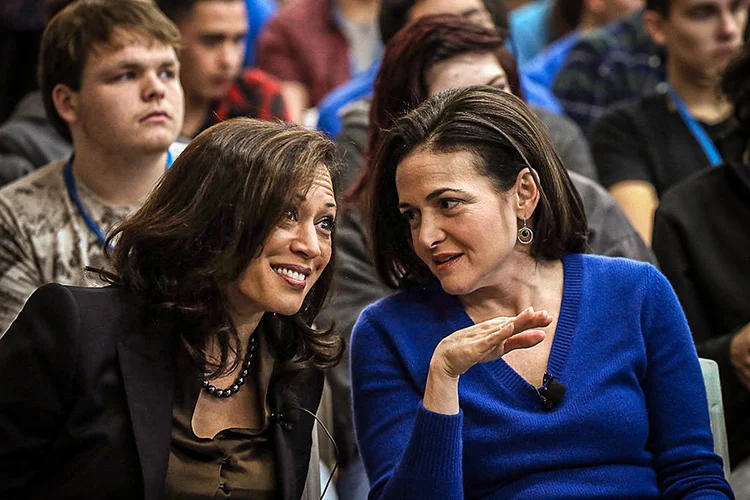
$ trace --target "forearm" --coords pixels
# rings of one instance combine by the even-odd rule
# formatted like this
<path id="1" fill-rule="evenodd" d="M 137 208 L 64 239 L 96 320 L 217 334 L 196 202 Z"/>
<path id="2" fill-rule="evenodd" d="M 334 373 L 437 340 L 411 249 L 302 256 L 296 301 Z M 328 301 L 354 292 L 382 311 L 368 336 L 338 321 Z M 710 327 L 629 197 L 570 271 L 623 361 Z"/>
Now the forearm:
<path id="1" fill-rule="evenodd" d="M 460 377 L 448 374 L 440 363 L 433 361 L 430 365 L 430 369 L 428 375 L 423 403 L 425 409 L 437 413 L 447 415 L 454 415 L 459 413 L 458 385 Z"/>

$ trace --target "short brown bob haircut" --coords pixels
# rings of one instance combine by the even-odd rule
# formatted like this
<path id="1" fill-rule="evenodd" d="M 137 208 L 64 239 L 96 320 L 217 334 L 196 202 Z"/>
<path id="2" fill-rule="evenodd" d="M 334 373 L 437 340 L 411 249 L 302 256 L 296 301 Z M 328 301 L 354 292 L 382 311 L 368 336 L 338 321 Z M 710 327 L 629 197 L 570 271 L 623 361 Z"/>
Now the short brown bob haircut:
<path id="1" fill-rule="evenodd" d="M 383 141 L 374 161 L 374 173 L 370 186 L 368 215 L 376 269 L 381 279 L 392 288 L 403 288 L 433 279 L 433 275 L 413 250 L 408 224 L 397 208 L 399 202 L 395 179 L 398 166 L 406 156 L 419 148 L 443 154 L 467 150 L 476 156 L 478 172 L 490 178 L 499 194 L 513 187 L 520 170 L 532 168 L 540 195 L 538 205 L 528 223 L 536 235 L 530 247 L 530 255 L 537 260 L 557 260 L 570 253 L 584 252 L 587 238 L 587 221 L 580 198 L 551 143 L 544 126 L 520 99 L 502 90 L 486 86 L 474 86 L 444 91 L 426 100 L 417 108 L 396 120 Z"/>
<path id="2" fill-rule="evenodd" d="M 58 13 L 49 21 L 42 37 L 39 59 L 39 83 L 47 115 L 55 128 L 66 140 L 72 140 L 68 125 L 57 112 L 52 99 L 52 92 L 56 85 L 63 84 L 77 92 L 80 88 L 83 71 L 88 57 L 98 46 L 107 45 L 117 48 L 128 43 L 150 43 L 157 42 L 179 50 L 180 36 L 178 29 L 152 2 L 140 0 L 77 0 Z"/>
<path id="3" fill-rule="evenodd" d="M 327 168 L 332 178 L 339 169 L 339 159 L 335 145 L 321 134 L 296 125 L 237 117 L 216 125 L 199 134 L 178 157 L 141 208 L 117 227 L 109 237 L 108 243 L 116 242 L 112 256 L 113 273 L 103 275 L 113 284 L 124 287 L 141 298 L 158 314 L 173 317 L 183 327 L 179 329 L 182 343 L 198 367 L 211 375 L 225 373 L 233 368 L 227 361 L 229 351 L 237 352 L 238 340 L 225 306 L 225 291 L 260 253 L 267 238 L 288 212 L 299 203 L 298 197 L 309 189 L 320 167 Z M 342 352 L 342 340 L 330 332 L 313 329 L 312 323 L 326 299 L 332 278 L 334 257 L 332 253 L 331 260 L 303 301 L 301 309 L 291 316 L 265 314 L 261 324 L 282 370 L 289 372 L 308 367 L 326 368 L 336 364 Z M 205 350 L 212 340 L 218 341 L 222 355 L 220 364 L 210 363 Z"/>

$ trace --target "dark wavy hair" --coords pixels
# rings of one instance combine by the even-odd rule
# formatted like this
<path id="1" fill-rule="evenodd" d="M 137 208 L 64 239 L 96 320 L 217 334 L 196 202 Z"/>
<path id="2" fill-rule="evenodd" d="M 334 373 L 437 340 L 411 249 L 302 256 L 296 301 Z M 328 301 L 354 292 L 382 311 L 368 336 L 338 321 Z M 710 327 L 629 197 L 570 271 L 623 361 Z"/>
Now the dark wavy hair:
<path id="1" fill-rule="evenodd" d="M 140 296 L 159 313 L 169 315 L 181 325 L 181 341 L 194 363 L 211 377 L 225 374 L 237 366 L 228 362 L 230 352 L 237 355 L 239 340 L 225 306 L 224 291 L 261 252 L 265 241 L 295 202 L 296 197 L 309 188 L 320 165 L 327 167 L 333 178 L 340 166 L 335 146 L 321 134 L 292 124 L 237 118 L 213 126 L 196 137 L 178 157 L 141 208 L 118 226 L 108 238 L 108 243 L 117 242 L 111 255 L 114 272 L 103 275 L 109 282 L 126 288 Z M 309 367 L 329 368 L 339 361 L 344 342 L 330 331 L 314 330 L 312 322 L 324 303 L 330 286 L 334 258 L 332 254 L 331 261 L 307 295 L 299 311 L 292 316 L 264 315 L 263 324 L 270 326 L 265 332 L 283 374 Z M 221 348 L 220 363 L 211 362 L 205 352 L 213 336 Z"/>
<path id="2" fill-rule="evenodd" d="M 489 178 L 498 192 L 505 192 L 513 186 L 522 169 L 532 169 L 540 196 L 537 207 L 529 221 L 536 235 L 530 246 L 530 255 L 536 260 L 557 260 L 570 253 L 584 253 L 588 228 L 582 202 L 550 140 L 544 126 L 535 115 L 520 99 L 502 90 L 486 86 L 474 86 L 461 89 L 448 90 L 431 97 L 414 110 L 396 120 L 380 146 L 373 163 L 373 174 L 370 185 L 368 219 L 376 269 L 383 282 L 396 289 L 424 283 L 433 278 L 429 269 L 414 252 L 408 223 L 398 210 L 399 202 L 395 179 L 397 167 L 405 157 L 418 148 L 439 153 L 467 151 L 475 155 L 479 172 Z"/>
<path id="3" fill-rule="evenodd" d="M 375 81 L 370 112 L 370 123 L 366 156 L 377 151 L 378 146 L 396 118 L 417 106 L 430 95 L 425 76 L 435 64 L 453 57 L 469 53 L 493 52 L 504 70 L 511 90 L 519 98 L 524 99 L 515 59 L 507 50 L 503 32 L 486 28 L 456 15 L 434 15 L 421 18 L 400 31 L 387 46 Z M 371 166 L 369 160 L 358 179 L 347 195 L 347 201 L 360 206 L 370 175 Z"/>
<path id="4" fill-rule="evenodd" d="M 726 67 L 722 78 L 721 87 L 723 92 L 733 104 L 736 118 L 747 132 L 750 133 L 750 41 L 747 41 L 739 52 Z"/>

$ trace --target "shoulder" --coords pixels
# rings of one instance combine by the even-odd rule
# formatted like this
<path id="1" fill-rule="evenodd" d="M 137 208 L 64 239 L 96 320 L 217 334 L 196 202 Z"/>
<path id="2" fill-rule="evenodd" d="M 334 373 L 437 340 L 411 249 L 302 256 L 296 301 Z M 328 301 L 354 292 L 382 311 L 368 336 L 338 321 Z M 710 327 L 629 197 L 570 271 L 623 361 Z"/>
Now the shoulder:
<path id="1" fill-rule="evenodd" d="M 255 89 L 265 90 L 267 92 L 271 91 L 275 92 L 281 89 L 279 80 L 263 70 L 256 68 L 249 68 L 243 72 L 237 82 L 239 84 L 249 85 Z"/>
<path id="2" fill-rule="evenodd" d="M 26 215 L 30 217 L 36 217 L 43 214 L 51 215 L 56 212 L 50 209 L 50 204 L 58 204 L 65 189 L 63 174 L 63 166 L 68 158 L 64 158 L 53 162 L 3 187 L 0 191 L 0 207 L 21 216 Z"/>
<path id="3" fill-rule="evenodd" d="M 618 295 L 625 294 L 629 291 L 646 292 L 651 282 L 662 274 L 650 263 L 619 257 L 613 257 L 585 254 L 578 254 L 567 258 L 580 258 L 584 279 L 583 288 L 593 293 Z"/>
<path id="4" fill-rule="evenodd" d="M 674 217 L 686 215 L 694 216 L 696 211 L 704 212 L 707 203 L 713 204 L 719 202 L 720 198 L 729 194 L 733 185 L 739 186 L 743 185 L 743 179 L 740 178 L 742 166 L 725 164 L 715 168 L 707 169 L 697 172 L 686 179 L 678 183 L 665 192 L 660 201 L 657 213 Z"/>
<path id="5" fill-rule="evenodd" d="M 279 9 L 271 19 L 266 28 L 281 27 L 292 29 L 298 28 L 301 26 L 310 26 L 311 22 L 319 25 L 321 20 L 328 19 L 330 8 L 330 0 L 295 0 L 297 1 L 287 3 Z"/>
<path id="6" fill-rule="evenodd" d="M 365 308 L 360 316 L 357 325 L 389 332 L 409 330 L 416 328 L 426 328 L 428 323 L 445 314 L 445 308 L 440 314 L 436 313 L 441 309 L 440 304 L 447 300 L 447 295 L 437 286 L 417 286 L 397 292 L 381 299 Z"/>

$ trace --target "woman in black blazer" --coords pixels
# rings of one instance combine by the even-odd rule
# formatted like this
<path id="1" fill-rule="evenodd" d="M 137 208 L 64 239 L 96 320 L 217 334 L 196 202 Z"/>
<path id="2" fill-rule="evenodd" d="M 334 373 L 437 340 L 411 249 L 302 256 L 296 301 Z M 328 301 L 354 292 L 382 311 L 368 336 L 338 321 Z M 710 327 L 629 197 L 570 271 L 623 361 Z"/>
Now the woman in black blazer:
<path id="1" fill-rule="evenodd" d="M 329 331 L 314 330 L 311 325 L 326 296 L 331 278 L 332 237 L 336 208 L 331 179 L 336 164 L 333 145 L 322 136 L 293 125 L 238 119 L 219 124 L 197 137 L 177 159 L 140 210 L 116 229 L 107 242 L 117 242 L 112 252 L 112 269 L 100 271 L 113 286 L 97 289 L 47 285 L 35 291 L 0 343 L 0 498 L 216 498 L 299 499 L 303 493 L 311 451 L 313 424 L 323 385 L 322 370 L 338 362 L 343 343 Z"/>

